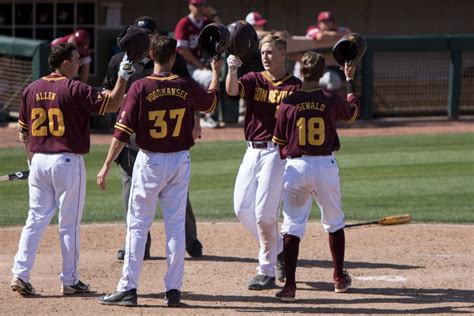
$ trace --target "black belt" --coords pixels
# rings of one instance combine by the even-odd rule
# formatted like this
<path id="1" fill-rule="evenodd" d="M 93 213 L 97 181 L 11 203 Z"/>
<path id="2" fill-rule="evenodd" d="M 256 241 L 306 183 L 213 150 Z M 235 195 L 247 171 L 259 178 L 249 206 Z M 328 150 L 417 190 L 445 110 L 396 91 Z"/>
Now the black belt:
<path id="1" fill-rule="evenodd" d="M 254 142 L 248 141 L 248 146 L 255 149 L 265 149 L 270 147 L 269 144 L 269 140 L 268 142 L 262 141 L 258 142 Z"/>

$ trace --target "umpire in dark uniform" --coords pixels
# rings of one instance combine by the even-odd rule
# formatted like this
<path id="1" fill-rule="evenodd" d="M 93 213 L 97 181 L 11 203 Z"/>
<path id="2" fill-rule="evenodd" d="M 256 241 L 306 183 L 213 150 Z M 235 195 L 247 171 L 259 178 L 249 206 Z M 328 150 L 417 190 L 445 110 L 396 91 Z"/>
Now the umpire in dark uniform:
<path id="1" fill-rule="evenodd" d="M 133 167 L 138 152 L 138 148 L 133 134 L 130 141 L 122 151 L 116 161 L 121 169 L 121 174 L 123 190 L 123 200 L 125 212 L 125 218 L 128 211 L 128 203 L 130 191 Z M 186 220 L 185 225 L 186 237 L 186 250 L 190 256 L 196 258 L 202 256 L 202 245 L 197 238 L 196 222 L 188 195 L 186 210 Z M 109 63 L 107 73 L 102 85 L 106 89 L 112 89 L 117 81 L 117 72 L 120 64 L 123 59 L 125 52 L 121 52 L 112 56 Z M 126 92 L 132 83 L 153 73 L 154 61 L 147 56 L 140 61 L 134 63 L 135 72 L 130 78 L 127 83 Z M 156 23 L 154 19 L 147 16 L 136 18 L 133 25 L 141 28 L 151 35 L 156 32 Z M 190 77 L 183 57 L 177 52 L 175 64 L 172 69 L 172 72 L 182 77 Z M 145 260 L 150 258 L 151 237 L 149 231 L 144 256 Z M 126 252 L 123 248 L 118 251 L 117 258 L 122 261 Z"/>

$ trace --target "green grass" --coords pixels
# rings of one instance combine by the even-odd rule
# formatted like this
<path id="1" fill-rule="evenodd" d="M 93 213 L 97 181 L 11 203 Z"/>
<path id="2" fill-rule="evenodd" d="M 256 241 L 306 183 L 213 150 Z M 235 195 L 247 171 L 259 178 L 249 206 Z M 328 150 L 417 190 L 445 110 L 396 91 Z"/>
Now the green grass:
<path id="1" fill-rule="evenodd" d="M 448 134 L 444 135 L 342 138 L 342 149 L 337 155 L 341 174 L 344 210 L 349 220 L 367 220 L 395 214 L 410 213 L 416 222 L 435 222 L 474 223 L 474 134 Z M 246 146 L 240 141 L 198 143 L 192 150 L 192 178 L 190 186 L 190 195 L 196 215 L 199 219 L 217 220 L 221 219 L 234 220 L 232 202 L 234 181 Z M 90 154 L 86 155 L 86 161 L 88 174 L 86 204 L 83 222 L 122 221 L 123 217 L 119 169 L 115 166 L 108 178 L 108 190 L 104 193 L 95 186 L 95 176 L 103 163 L 108 146 L 93 146 Z M 9 181 L 0 183 L 0 225 L 10 225 L 23 224 L 27 215 L 28 203 L 27 181 Z M 23 169 L 26 164 L 22 148 L 0 149 L 0 175 Z M 319 219 L 319 211 L 314 207 L 311 219 Z"/>

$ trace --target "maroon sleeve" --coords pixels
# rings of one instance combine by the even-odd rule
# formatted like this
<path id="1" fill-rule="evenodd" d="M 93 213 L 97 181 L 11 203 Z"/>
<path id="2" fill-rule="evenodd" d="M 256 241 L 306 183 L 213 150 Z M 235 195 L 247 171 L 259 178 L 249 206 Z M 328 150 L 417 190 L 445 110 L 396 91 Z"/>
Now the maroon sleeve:
<path id="1" fill-rule="evenodd" d="M 292 136 L 294 120 L 294 106 L 283 103 L 277 107 L 276 118 L 277 116 L 275 128 L 272 140 L 275 144 L 279 145 L 280 157 L 284 160 L 286 157 L 287 147 Z"/>
<path id="2" fill-rule="evenodd" d="M 254 72 L 250 72 L 243 76 L 239 79 L 239 89 L 240 97 L 247 100 L 249 98 L 254 95 L 255 83 L 255 78 L 256 80 L 255 74 Z"/>
<path id="3" fill-rule="evenodd" d="M 139 84 L 132 84 L 127 94 L 126 98 L 117 118 L 117 120 L 114 127 L 115 129 L 113 136 L 117 139 L 123 142 L 128 142 L 131 135 L 136 132 L 136 127 L 138 122 L 140 109 L 140 101 Z"/>
<path id="4" fill-rule="evenodd" d="M 88 85 L 77 80 L 73 82 L 71 79 L 70 89 L 72 98 L 75 104 L 79 104 L 79 109 L 82 113 L 86 114 L 91 113 L 97 113 L 101 115 L 105 115 L 110 100 L 110 96 L 106 93 L 103 94 L 98 90 Z"/>
<path id="5" fill-rule="evenodd" d="M 349 94 L 347 97 L 347 101 L 345 101 L 340 98 L 338 98 L 336 115 L 336 119 L 342 120 L 348 124 L 352 124 L 360 114 L 360 103 L 358 98 L 356 94 Z"/>
<path id="6" fill-rule="evenodd" d="M 175 39 L 178 40 L 189 40 L 189 34 L 186 33 L 186 28 L 185 26 L 186 22 L 186 18 L 181 18 L 183 19 L 180 19 L 175 28 Z"/>
<path id="7" fill-rule="evenodd" d="M 18 123 L 20 130 L 27 131 L 29 130 L 29 125 L 28 108 L 26 100 L 27 98 L 27 93 L 28 89 L 25 89 L 23 92 L 20 106 Z"/>
<path id="8" fill-rule="evenodd" d="M 206 90 L 199 86 L 199 84 L 193 80 L 189 80 L 189 93 L 190 103 L 195 111 L 196 110 L 209 113 L 214 111 L 217 105 L 218 101 L 218 95 L 217 90 Z"/>

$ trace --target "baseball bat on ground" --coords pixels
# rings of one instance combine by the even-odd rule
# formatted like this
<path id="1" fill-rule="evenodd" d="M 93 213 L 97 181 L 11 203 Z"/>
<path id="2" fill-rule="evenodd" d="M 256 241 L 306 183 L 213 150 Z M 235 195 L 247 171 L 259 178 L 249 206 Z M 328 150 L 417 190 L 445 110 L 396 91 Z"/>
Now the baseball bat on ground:
<path id="1" fill-rule="evenodd" d="M 6 175 L 2 176 L 0 176 L 0 181 L 17 180 L 23 180 L 28 178 L 29 174 L 29 170 L 25 171 L 21 171 Z"/>
<path id="2" fill-rule="evenodd" d="M 345 225 L 345 228 L 349 228 L 353 227 L 369 225 L 375 224 L 384 225 L 395 225 L 409 223 L 412 219 L 410 215 L 409 214 L 406 214 L 402 215 L 388 216 L 377 220 L 371 221 Z"/>

